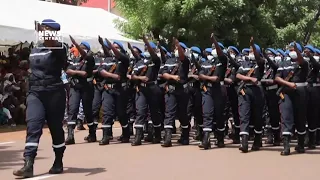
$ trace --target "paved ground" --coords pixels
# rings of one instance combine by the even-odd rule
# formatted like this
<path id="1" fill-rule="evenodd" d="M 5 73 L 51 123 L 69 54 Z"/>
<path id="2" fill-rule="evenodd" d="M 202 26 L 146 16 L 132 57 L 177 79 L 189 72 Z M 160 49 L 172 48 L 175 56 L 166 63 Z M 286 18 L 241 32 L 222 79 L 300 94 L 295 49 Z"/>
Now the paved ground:
<path id="1" fill-rule="evenodd" d="M 319 167 L 320 157 L 320 146 L 317 150 L 309 151 L 302 155 L 295 154 L 288 157 L 282 157 L 279 155 L 281 148 L 266 147 L 261 151 L 244 154 L 240 153 L 237 145 L 227 145 L 227 148 L 221 149 L 212 149 L 207 151 L 201 150 L 197 147 L 197 142 L 193 142 L 191 146 L 175 146 L 171 148 L 163 148 L 158 145 L 152 145 L 148 144 L 137 147 L 133 147 L 129 144 L 118 144 L 115 142 L 110 145 L 101 147 L 96 143 L 88 144 L 83 142 L 83 138 L 87 133 L 87 131 L 80 131 L 76 133 L 76 145 L 68 146 L 64 158 L 65 173 L 60 175 L 53 176 L 46 174 L 50 167 L 53 161 L 53 152 L 51 146 L 51 139 L 47 130 L 42 137 L 37 159 L 35 165 L 35 174 L 39 176 L 30 179 L 37 180 L 43 179 L 54 180 L 82 179 L 101 180 L 137 180 L 194 180 L 201 179 L 244 180 L 251 180 L 288 179 L 292 180 L 311 179 L 319 179 L 317 171 Z M 15 179 L 12 175 L 13 169 L 21 167 L 23 163 L 22 158 L 22 153 L 24 146 L 24 142 L 25 132 L 21 131 L 11 136 L 0 134 L 0 174 L 1 179 L 6 180 Z M 114 130 L 114 135 L 120 135 L 120 129 L 118 128 Z M 101 136 L 101 130 L 98 133 L 99 140 Z M 1 138 L 5 136 L 5 140 Z"/>

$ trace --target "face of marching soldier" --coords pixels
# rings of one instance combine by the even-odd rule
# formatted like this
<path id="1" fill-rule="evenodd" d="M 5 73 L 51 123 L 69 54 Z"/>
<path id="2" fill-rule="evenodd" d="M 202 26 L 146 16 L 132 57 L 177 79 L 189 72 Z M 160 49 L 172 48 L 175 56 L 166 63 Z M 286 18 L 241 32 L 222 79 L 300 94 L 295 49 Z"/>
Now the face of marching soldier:
<path id="1" fill-rule="evenodd" d="M 310 54 L 313 55 L 313 54 L 310 50 L 309 48 L 305 48 L 303 52 L 304 52 L 304 56 L 309 56 Z"/>
<path id="2" fill-rule="evenodd" d="M 270 60 L 275 61 L 275 56 L 271 51 L 267 50 L 266 53 L 266 54 L 269 58 Z"/>
<path id="3" fill-rule="evenodd" d="M 291 59 L 292 61 L 293 59 L 293 61 L 297 59 L 298 55 L 297 57 L 297 52 L 295 50 L 293 46 L 289 46 L 288 51 L 289 49 L 289 55 Z"/>
<path id="4" fill-rule="evenodd" d="M 277 63 L 281 61 L 283 57 L 281 54 L 282 53 L 277 53 L 277 55 L 275 57 L 275 62 Z"/>
<path id="5" fill-rule="evenodd" d="M 121 49 L 118 44 L 115 43 L 113 44 L 114 48 L 116 48 L 120 53 Z"/>
<path id="6" fill-rule="evenodd" d="M 236 56 L 236 52 L 232 49 L 229 48 L 228 51 L 230 55 L 234 60 Z"/>
<path id="7" fill-rule="evenodd" d="M 136 54 L 140 54 L 140 52 L 137 48 L 133 48 L 133 50 Z"/>

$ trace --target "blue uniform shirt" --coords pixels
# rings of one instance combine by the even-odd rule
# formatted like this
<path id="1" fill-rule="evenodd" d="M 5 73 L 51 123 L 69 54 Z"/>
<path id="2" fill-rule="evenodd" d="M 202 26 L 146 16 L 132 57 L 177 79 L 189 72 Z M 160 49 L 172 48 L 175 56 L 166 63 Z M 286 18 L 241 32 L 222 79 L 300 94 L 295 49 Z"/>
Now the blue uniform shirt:
<path id="1" fill-rule="evenodd" d="M 238 73 L 242 75 L 246 76 L 248 72 L 249 72 L 251 68 L 254 68 L 254 72 L 252 73 L 251 77 L 257 78 L 259 82 L 259 80 L 261 80 L 264 74 L 264 70 L 265 68 L 264 64 L 257 64 L 257 62 L 256 61 L 246 60 L 247 61 L 243 61 L 237 72 Z"/>
<path id="2" fill-rule="evenodd" d="M 65 47 L 62 49 L 52 49 L 34 48 L 32 49 L 29 57 L 30 63 L 30 67 L 31 73 L 29 79 L 30 90 L 39 91 L 47 91 L 54 90 L 58 88 L 63 87 L 63 83 L 61 79 L 61 73 L 67 60 L 67 50 Z M 39 44 L 40 47 L 44 47 L 43 44 Z M 58 46 L 61 47 L 61 45 Z"/>
<path id="3" fill-rule="evenodd" d="M 212 60 L 208 60 L 203 63 L 202 63 L 200 72 L 198 73 L 201 74 L 209 76 L 216 76 L 218 77 L 220 81 L 224 81 L 225 74 L 227 67 L 227 62 L 228 64 L 227 57 L 225 56 L 221 56 L 216 59 Z M 213 69 L 211 68 L 215 68 L 214 71 L 212 71 Z"/>
<path id="4" fill-rule="evenodd" d="M 276 77 L 280 77 L 284 79 L 288 76 L 288 75 L 292 70 L 294 73 L 294 74 L 290 81 L 291 82 L 297 83 L 306 82 L 307 80 L 309 69 L 309 65 L 307 61 L 304 61 L 303 64 L 300 65 L 295 62 L 291 61 L 291 59 L 289 60 L 284 60 L 282 63 L 281 62 L 277 71 Z"/>
<path id="5" fill-rule="evenodd" d="M 163 74 L 166 73 L 170 74 L 174 75 L 178 75 L 180 78 L 180 80 L 181 81 L 177 82 L 173 80 L 168 80 L 168 83 L 171 84 L 184 84 L 188 82 L 188 77 L 190 62 L 186 55 L 185 57 L 186 58 L 182 61 L 176 58 L 172 58 L 168 59 L 167 60 L 163 68 Z M 173 74 L 172 74 L 173 70 L 177 67 L 178 67 L 178 70 Z"/>
<path id="6" fill-rule="evenodd" d="M 311 58 L 310 59 L 310 70 L 308 74 L 308 80 L 307 78 L 308 83 L 320 83 L 320 72 L 319 74 L 320 69 L 320 65 L 319 61 L 316 61 L 313 57 Z"/>
<path id="7" fill-rule="evenodd" d="M 95 64 L 95 60 L 91 52 L 89 52 L 86 57 L 85 60 L 82 60 L 82 58 L 77 58 L 73 59 L 73 60 L 70 64 L 67 69 L 77 70 L 84 71 L 87 73 L 87 77 L 86 78 L 78 76 L 76 76 L 72 77 L 78 79 L 80 84 L 84 85 L 93 80 L 89 80 L 93 78 L 93 71 Z"/>

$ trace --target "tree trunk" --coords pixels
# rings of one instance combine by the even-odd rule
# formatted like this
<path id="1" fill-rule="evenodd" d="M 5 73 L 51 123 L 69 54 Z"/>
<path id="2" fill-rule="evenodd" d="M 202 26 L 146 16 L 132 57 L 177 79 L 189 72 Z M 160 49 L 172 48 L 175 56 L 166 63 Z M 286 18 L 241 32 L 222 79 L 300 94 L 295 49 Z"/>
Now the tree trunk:
<path id="1" fill-rule="evenodd" d="M 314 28 L 314 27 L 319 19 L 320 15 L 320 6 L 317 12 L 314 17 L 312 24 L 309 29 L 308 31 L 307 29 L 307 31 L 304 38 L 304 43 L 305 45 L 308 44 L 309 40 L 310 40 L 311 34 Z"/>

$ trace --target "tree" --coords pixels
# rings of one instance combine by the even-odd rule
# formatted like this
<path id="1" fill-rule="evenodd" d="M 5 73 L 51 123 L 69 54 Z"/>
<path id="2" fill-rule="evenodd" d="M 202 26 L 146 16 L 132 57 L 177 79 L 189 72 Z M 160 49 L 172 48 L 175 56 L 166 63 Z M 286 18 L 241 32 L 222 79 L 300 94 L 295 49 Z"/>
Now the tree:
<path id="1" fill-rule="evenodd" d="M 282 47 L 293 40 L 302 41 L 307 31 L 311 33 L 311 42 L 319 46 L 319 42 L 316 37 L 319 37 L 320 27 L 319 23 L 313 26 L 311 22 L 315 15 L 317 10 L 320 5 L 320 1 L 299 0 L 195 0 L 116 0 L 117 6 L 128 21 L 117 24 L 129 37 L 138 38 L 143 34 L 152 34 L 155 39 L 171 40 L 173 36 L 179 38 L 179 40 L 186 42 L 189 46 L 194 45 L 198 45 L 204 48 L 210 46 L 209 37 L 212 31 L 217 35 L 218 39 L 226 45 L 235 45 L 242 48 L 248 47 L 250 36 L 254 36 L 258 44 L 264 47 Z"/>

